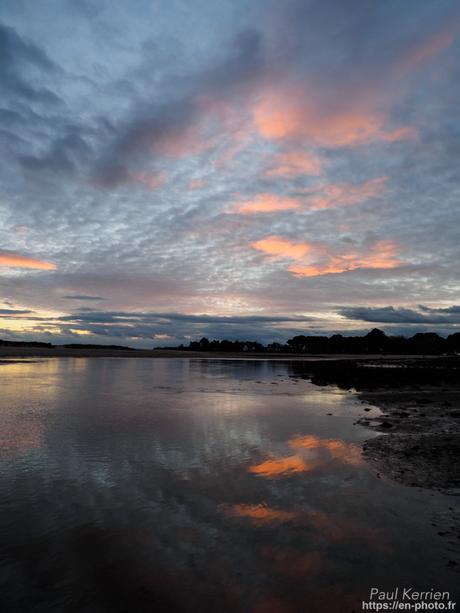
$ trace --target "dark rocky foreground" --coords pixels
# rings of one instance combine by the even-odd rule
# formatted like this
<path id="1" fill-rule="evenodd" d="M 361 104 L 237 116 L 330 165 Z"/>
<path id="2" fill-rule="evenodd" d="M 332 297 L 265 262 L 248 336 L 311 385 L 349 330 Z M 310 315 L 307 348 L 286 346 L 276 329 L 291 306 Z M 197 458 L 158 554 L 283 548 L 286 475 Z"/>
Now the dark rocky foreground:
<path id="1" fill-rule="evenodd" d="M 379 478 L 388 478 L 404 485 L 438 491 L 446 495 L 444 509 L 432 518 L 432 523 L 445 543 L 447 565 L 460 575 L 460 505 L 456 502 L 460 493 L 460 357 L 439 358 L 391 360 L 386 358 L 370 361 L 356 360 L 300 363 L 292 364 L 297 376 L 308 378 L 317 385 L 335 384 L 344 389 L 356 389 L 363 403 L 378 406 L 382 412 L 378 418 L 361 418 L 358 423 L 383 434 L 367 441 L 363 446 L 363 456 L 375 470 Z"/>
<path id="2" fill-rule="evenodd" d="M 344 389 L 355 389 L 363 401 L 378 406 L 382 411 L 382 415 L 376 419 L 363 418 L 358 421 L 363 425 L 386 435 L 368 440 L 363 449 L 364 457 L 383 475 L 407 485 L 439 490 L 452 494 L 460 494 L 460 357 L 440 357 L 396 360 L 385 358 L 373 360 L 348 360 L 320 361 L 292 365 L 296 375 L 311 379 L 314 384 L 320 385 L 335 384 Z"/>

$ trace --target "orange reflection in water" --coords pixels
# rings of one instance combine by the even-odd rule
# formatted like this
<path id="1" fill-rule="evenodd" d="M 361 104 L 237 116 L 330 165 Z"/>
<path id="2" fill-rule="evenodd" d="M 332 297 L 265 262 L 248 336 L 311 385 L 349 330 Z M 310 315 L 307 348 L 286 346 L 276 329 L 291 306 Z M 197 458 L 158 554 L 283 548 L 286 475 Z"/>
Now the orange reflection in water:
<path id="1" fill-rule="evenodd" d="M 228 514 L 234 517 L 240 517 L 247 518 L 264 523 L 280 523 L 295 520 L 298 514 L 295 512 L 272 508 L 262 504 L 257 505 L 245 504 L 230 505 L 226 510 Z"/>
<path id="2" fill-rule="evenodd" d="M 248 469 L 251 473 L 268 478 L 276 478 L 285 476 L 296 473 L 307 472 L 311 470 L 316 466 L 312 463 L 307 462 L 298 455 L 281 458 L 275 458 L 269 459 L 259 464 L 250 466 Z"/>
<path id="3" fill-rule="evenodd" d="M 288 445 L 292 448 L 296 449 L 319 450 L 323 450 L 327 452 L 329 456 L 346 464 L 350 464 L 356 466 L 363 464 L 363 459 L 359 447 L 353 444 L 347 443 L 338 439 L 323 439 L 313 435 L 295 436 L 288 441 Z"/>
<path id="4" fill-rule="evenodd" d="M 357 466 L 364 463 L 358 446 L 336 439 L 323 439 L 314 435 L 301 436 L 297 435 L 288 441 L 288 446 L 304 454 L 284 457 L 277 457 L 271 458 L 259 464 L 253 465 L 248 468 L 249 472 L 267 478 L 279 478 L 298 473 L 310 472 L 317 469 L 333 460 L 337 460 L 342 463 Z M 302 456 L 307 454 L 307 458 Z"/>

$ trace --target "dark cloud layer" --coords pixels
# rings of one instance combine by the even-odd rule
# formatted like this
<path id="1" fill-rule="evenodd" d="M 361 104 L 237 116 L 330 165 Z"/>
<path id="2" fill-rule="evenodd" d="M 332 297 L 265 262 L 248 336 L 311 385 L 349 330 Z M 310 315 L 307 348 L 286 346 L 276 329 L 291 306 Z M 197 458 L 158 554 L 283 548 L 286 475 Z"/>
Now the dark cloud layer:
<path id="1" fill-rule="evenodd" d="M 424 306 L 419 306 L 418 309 L 396 308 L 391 306 L 385 307 L 355 307 L 339 309 L 339 313 L 346 318 L 361 321 L 381 323 L 414 324 L 446 325 L 453 324 L 460 324 L 460 306 L 455 305 L 447 308 L 431 308 Z"/>

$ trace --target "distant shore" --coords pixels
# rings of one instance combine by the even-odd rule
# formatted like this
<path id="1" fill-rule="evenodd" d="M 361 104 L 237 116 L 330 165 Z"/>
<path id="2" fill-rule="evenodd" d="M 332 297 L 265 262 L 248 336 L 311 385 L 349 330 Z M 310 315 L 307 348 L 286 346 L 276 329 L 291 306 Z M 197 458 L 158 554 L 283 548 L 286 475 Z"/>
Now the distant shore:
<path id="1" fill-rule="evenodd" d="M 115 349 L 108 347 L 89 348 L 63 347 L 58 346 L 48 347 L 14 346 L 0 346 L 0 358 L 11 358 L 78 357 L 149 358 L 185 358 L 218 359 L 272 360 L 293 361 L 305 361 L 326 360 L 330 361 L 343 360 L 374 360 L 383 359 L 395 361 L 403 361 L 409 359 L 422 360 L 428 358 L 436 360 L 443 356 L 405 355 L 392 355 L 368 354 L 364 355 L 350 354 L 316 354 L 271 352 L 213 352 L 167 349 L 148 350 L 140 349 Z"/>

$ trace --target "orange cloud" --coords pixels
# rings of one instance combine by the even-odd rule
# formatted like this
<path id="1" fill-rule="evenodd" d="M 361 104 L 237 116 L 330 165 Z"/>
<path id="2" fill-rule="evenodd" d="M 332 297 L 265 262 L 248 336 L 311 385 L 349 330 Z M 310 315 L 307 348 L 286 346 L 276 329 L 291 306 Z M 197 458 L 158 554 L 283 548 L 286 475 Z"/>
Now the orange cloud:
<path id="1" fill-rule="evenodd" d="M 35 259 L 22 255 L 11 252 L 4 251 L 0 251 L 0 266 L 7 267 L 35 269 L 48 270 L 53 270 L 58 267 L 53 263 Z"/>
<path id="2" fill-rule="evenodd" d="M 263 212 L 271 212 L 295 209 L 298 209 L 301 205 L 300 199 L 287 197 L 268 193 L 257 194 L 252 200 L 245 201 L 238 203 L 234 206 L 233 211 L 237 213 L 248 214 Z"/>
<path id="3" fill-rule="evenodd" d="M 314 104 L 301 92 L 284 90 L 283 92 L 269 92 L 260 97 L 253 108 L 253 115 L 256 126 L 261 136 L 268 139 L 292 139 L 305 141 L 312 145 L 328 147 L 336 147 L 357 145 L 374 140 L 385 140 L 390 141 L 408 138 L 412 132 L 405 128 L 387 132 L 384 127 L 387 118 L 385 114 L 363 107 L 340 105 L 327 110 L 320 103 Z"/>
<path id="4" fill-rule="evenodd" d="M 280 523 L 294 520 L 297 516 L 297 513 L 288 511 L 284 511 L 279 509 L 275 509 L 262 504 L 257 505 L 243 504 L 237 504 L 226 507 L 226 511 L 230 516 L 248 518 L 263 523 Z"/>
<path id="5" fill-rule="evenodd" d="M 296 263 L 290 265 L 287 270 L 297 276 L 311 277 L 329 274 L 338 274 L 358 269 L 391 269 L 399 267 L 403 262 L 398 258 L 399 247 L 394 241 L 382 240 L 376 242 L 369 247 L 359 247 L 338 254 L 330 253 L 326 245 L 318 243 L 314 244 L 308 243 L 295 243 L 278 236 L 273 236 L 251 243 L 251 247 L 271 256 L 296 260 Z"/>
<path id="6" fill-rule="evenodd" d="M 316 210 L 332 208 L 341 205 L 353 205 L 371 199 L 380 195 L 384 190 L 387 177 L 379 177 L 358 185 L 350 184 L 330 184 L 322 187 L 319 194 L 308 198 L 310 210 Z"/>
<path id="7" fill-rule="evenodd" d="M 291 457 L 269 459 L 257 465 L 250 466 L 248 470 L 252 473 L 267 478 L 277 478 L 290 475 L 296 473 L 312 470 L 313 466 L 300 457 L 298 456 L 289 456 Z"/>
<path id="8" fill-rule="evenodd" d="M 272 256 L 276 256 L 284 258 L 299 259 L 313 251 L 313 246 L 308 243 L 295 243 L 293 242 L 278 236 L 272 236 L 262 239 L 251 244 L 251 247 Z"/>
<path id="9" fill-rule="evenodd" d="M 317 263 L 309 265 L 296 264 L 289 266 L 288 270 L 297 276 L 306 277 L 319 276 L 329 274 L 338 274 L 358 269 L 391 269 L 399 267 L 402 262 L 397 256 L 398 250 L 397 244 L 391 241 L 377 241 L 368 254 L 362 254 L 358 252 L 346 252 L 341 255 L 329 257 L 329 260 L 325 263 Z"/>
<path id="10" fill-rule="evenodd" d="M 322 174 L 323 162 L 319 157 L 311 153 L 305 152 L 289 152 L 278 154 L 272 161 L 272 167 L 265 172 L 265 176 L 270 177 L 292 177 L 300 175 L 318 175 Z"/>

